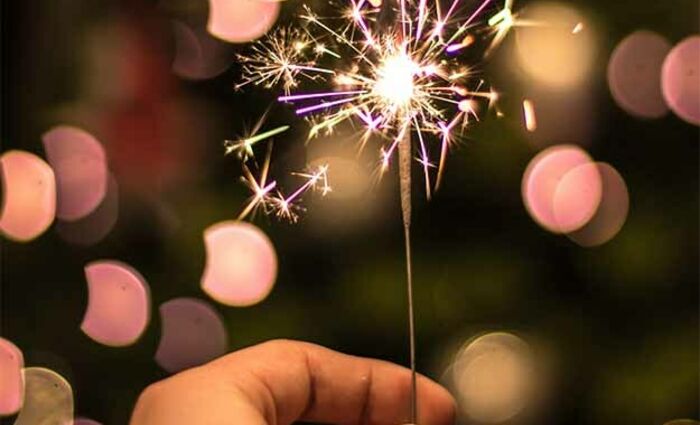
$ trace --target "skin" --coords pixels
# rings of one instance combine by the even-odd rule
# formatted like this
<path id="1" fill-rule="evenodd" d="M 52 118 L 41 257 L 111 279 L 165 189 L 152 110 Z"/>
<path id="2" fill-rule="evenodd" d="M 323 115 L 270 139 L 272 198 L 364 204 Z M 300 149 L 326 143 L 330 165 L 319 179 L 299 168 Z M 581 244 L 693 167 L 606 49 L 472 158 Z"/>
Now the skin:
<path id="1" fill-rule="evenodd" d="M 313 344 L 293 341 L 275 340 L 232 353 L 203 366 L 191 369 L 148 387 L 140 396 L 131 419 L 131 425 L 164 425 L 189 424 L 212 425 L 289 425 L 298 420 L 343 425 L 398 425 L 407 423 L 410 389 L 410 371 L 391 363 L 341 354 Z M 419 425 L 453 425 L 455 411 L 453 399 L 445 389 L 422 375 L 418 380 Z"/>

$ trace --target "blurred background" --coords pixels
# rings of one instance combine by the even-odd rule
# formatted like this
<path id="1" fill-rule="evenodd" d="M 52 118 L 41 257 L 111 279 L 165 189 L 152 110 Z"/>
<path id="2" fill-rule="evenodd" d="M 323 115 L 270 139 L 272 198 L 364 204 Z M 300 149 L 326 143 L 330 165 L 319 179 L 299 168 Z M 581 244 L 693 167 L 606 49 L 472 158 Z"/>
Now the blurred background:
<path id="1" fill-rule="evenodd" d="M 254 87 L 234 90 L 242 72 L 235 56 L 250 47 L 239 41 L 260 36 L 271 27 L 293 23 L 299 1 L 250 5 L 227 13 L 224 0 L 39 1 L 2 3 L 2 159 L 4 208 L 0 292 L 0 331 L 3 353 L 22 353 L 2 362 L 7 377 L 19 367 L 50 369 L 66 379 L 72 389 L 71 414 L 106 424 L 126 424 L 138 393 L 148 384 L 217 355 L 274 338 L 306 340 L 352 354 L 408 363 L 403 244 L 396 174 L 374 181 L 376 160 L 356 159 L 353 136 L 341 133 L 304 144 L 309 126 L 284 105 L 273 105 L 277 92 Z M 419 370 L 448 386 L 459 400 L 461 423 L 662 424 L 681 418 L 699 419 L 698 249 L 699 64 L 697 0 L 544 1 L 516 1 L 512 10 L 525 21 L 557 22 L 545 27 L 515 25 L 495 52 L 477 68 L 499 93 L 498 108 L 486 113 L 449 157 L 442 189 L 427 203 L 415 173 L 413 242 Z M 267 110 L 265 129 L 291 124 L 290 130 L 276 138 L 271 173 L 289 188 L 299 182 L 285 172 L 325 158 L 330 165 L 331 196 L 307 195 L 297 224 L 258 215 L 252 228 L 224 221 L 237 219 L 249 196 L 237 158 L 224 155 L 224 142 L 247 135 Z M 596 171 L 598 199 L 586 218 L 564 229 L 546 200 L 561 190 L 551 179 L 578 187 L 591 182 L 556 170 L 562 156 Z M 249 262 L 266 270 L 227 270 L 215 250 L 235 251 L 240 238 L 250 238 Z M 252 294 L 219 293 L 228 278 L 250 280 Z M 5 385 L 5 413 L 14 414 L 9 384 Z M 110 307 L 109 298 L 125 303 Z"/>

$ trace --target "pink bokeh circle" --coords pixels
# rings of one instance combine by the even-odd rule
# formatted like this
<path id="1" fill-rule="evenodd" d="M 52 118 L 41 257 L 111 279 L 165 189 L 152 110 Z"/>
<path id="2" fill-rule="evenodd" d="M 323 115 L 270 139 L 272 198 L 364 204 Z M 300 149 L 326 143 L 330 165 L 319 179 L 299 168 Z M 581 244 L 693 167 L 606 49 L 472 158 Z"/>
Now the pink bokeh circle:
<path id="1" fill-rule="evenodd" d="M 209 33 L 218 38 L 231 43 L 243 43 L 252 41 L 260 37 L 270 30 L 277 19 L 280 9 L 280 2 L 269 0 L 209 0 L 210 9 L 207 27 Z"/>
<path id="2" fill-rule="evenodd" d="M 206 264 L 201 281 L 201 285 L 204 291 L 215 300 L 221 303 L 232 306 L 248 306 L 258 303 L 267 297 L 273 287 L 277 273 L 277 256 L 273 245 L 269 238 L 257 227 L 249 223 L 238 221 L 224 221 L 207 228 L 204 233 L 204 241 L 207 257 Z"/>
<path id="3" fill-rule="evenodd" d="M 696 35 L 687 38 L 676 45 L 665 59 L 662 70 L 662 87 L 665 100 L 674 113 L 684 120 L 695 125 L 700 125 L 700 36 Z"/>

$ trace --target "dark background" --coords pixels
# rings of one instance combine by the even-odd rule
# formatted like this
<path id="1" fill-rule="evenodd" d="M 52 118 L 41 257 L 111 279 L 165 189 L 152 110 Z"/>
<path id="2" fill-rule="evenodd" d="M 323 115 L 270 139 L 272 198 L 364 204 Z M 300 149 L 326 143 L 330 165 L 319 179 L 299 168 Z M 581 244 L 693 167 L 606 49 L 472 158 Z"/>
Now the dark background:
<path id="1" fill-rule="evenodd" d="M 429 204 L 415 190 L 414 249 L 419 370 L 439 380 L 456 345 L 481 332 L 503 330 L 545 343 L 557 359 L 559 375 L 553 401 L 540 424 L 661 424 L 674 418 L 698 418 L 698 129 L 671 114 L 651 122 L 635 119 L 617 107 L 606 88 L 605 71 L 610 52 L 624 36 L 640 28 L 654 30 L 675 43 L 698 30 L 698 2 L 690 0 L 564 1 L 589 14 L 597 32 L 598 50 L 594 70 L 589 76 L 595 122 L 587 149 L 595 159 L 613 164 L 625 179 L 630 191 L 630 214 L 621 234 L 604 246 L 585 250 L 564 237 L 548 233 L 530 219 L 519 196 L 522 172 L 538 150 L 522 131 L 517 104 L 522 88 L 501 68 L 493 72 L 504 90 L 506 118 L 488 117 L 472 130 L 464 146 L 450 157 L 444 187 Z M 232 89 L 238 74 L 235 65 L 215 79 L 191 83 L 168 73 L 174 47 L 166 19 L 185 16 L 194 24 L 206 18 L 205 1 L 2 1 L 2 151 L 19 148 L 43 155 L 40 135 L 55 124 L 76 124 L 92 132 L 108 147 L 112 168 L 120 182 L 120 215 L 116 227 L 105 240 L 88 248 L 68 245 L 52 229 L 27 245 L 2 240 L 0 333 L 23 350 L 27 366 L 49 366 L 67 377 L 76 394 L 76 413 L 109 424 L 125 424 L 138 394 L 148 384 L 167 376 L 153 360 L 160 332 L 159 316 L 155 313 L 144 338 L 129 348 L 106 348 L 90 340 L 79 329 L 87 295 L 82 266 L 93 259 L 112 258 L 130 263 L 145 276 L 151 287 L 153 309 L 176 296 L 208 297 L 198 288 L 205 257 L 201 231 L 214 222 L 235 218 L 248 194 L 237 181 L 240 171 L 235 160 L 222 155 L 222 141 L 241 133 L 268 107 L 274 95 L 256 89 L 239 94 Z M 232 350 L 273 338 L 304 339 L 349 353 L 407 363 L 402 231 L 393 175 L 362 201 L 320 220 L 311 199 L 309 212 L 296 226 L 263 217 L 255 221 L 273 240 L 281 263 L 275 289 L 266 301 L 249 309 L 215 306 L 225 319 Z M 146 75 L 131 93 L 120 92 L 114 66 L 99 68 L 87 66 L 84 51 L 95 33 L 116 23 L 134 36 L 141 52 L 104 50 L 116 63 L 142 61 Z M 303 163 L 304 124 L 299 123 L 276 144 L 276 170 Z M 276 107 L 268 121 L 280 125 L 293 119 L 289 112 Z M 289 19 L 295 4 L 286 2 L 281 22 Z M 350 215 L 366 211 L 369 218 L 357 224 Z M 116 87 L 118 100 L 98 92 Z"/>

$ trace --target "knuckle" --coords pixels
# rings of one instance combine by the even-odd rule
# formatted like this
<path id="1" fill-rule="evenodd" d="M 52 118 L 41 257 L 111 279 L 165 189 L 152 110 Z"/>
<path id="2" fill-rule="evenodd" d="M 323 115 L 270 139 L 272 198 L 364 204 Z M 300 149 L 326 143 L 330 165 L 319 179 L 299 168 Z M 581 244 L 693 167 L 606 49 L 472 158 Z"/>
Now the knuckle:
<path id="1" fill-rule="evenodd" d="M 304 343 L 288 339 L 273 339 L 263 343 L 259 345 L 260 348 L 276 352 L 297 352 L 302 347 Z"/>

